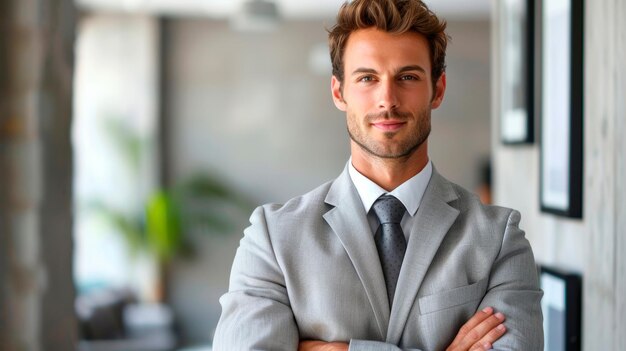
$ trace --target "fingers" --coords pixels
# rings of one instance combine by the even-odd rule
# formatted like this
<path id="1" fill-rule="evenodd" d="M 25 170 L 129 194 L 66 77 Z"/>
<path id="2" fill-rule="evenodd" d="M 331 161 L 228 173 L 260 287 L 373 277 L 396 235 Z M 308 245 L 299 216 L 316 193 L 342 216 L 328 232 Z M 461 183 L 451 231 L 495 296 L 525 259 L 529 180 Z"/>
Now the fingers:
<path id="1" fill-rule="evenodd" d="M 493 307 L 487 307 L 480 311 L 479 311 L 462 326 L 449 348 L 450 351 L 455 347 L 459 345 L 465 336 L 478 325 L 485 320 L 490 317 L 493 313 Z"/>
<path id="2" fill-rule="evenodd" d="M 305 341 L 301 341 L 299 344 L 298 351 L 310 351 L 323 350 L 327 343 L 325 342 L 320 341 L 316 340 L 309 340 Z"/>
<path id="3" fill-rule="evenodd" d="M 502 323 L 506 319 L 502 313 L 494 313 L 493 308 L 488 307 L 476 313 L 476 314 L 462 326 L 454 340 L 447 350 L 449 351 L 486 350 L 491 349 L 492 343 L 499 339 L 507 330 Z"/>
<path id="4" fill-rule="evenodd" d="M 461 329 L 461 333 L 463 333 L 462 338 L 469 333 L 486 320 L 493 315 L 493 307 L 487 307 L 482 310 L 478 312 L 467 322 L 465 324 Z"/>
<path id="5" fill-rule="evenodd" d="M 491 330 L 479 341 L 474 344 L 470 350 L 488 350 L 492 349 L 492 344 L 502 336 L 506 332 L 506 328 L 503 324 L 499 324 Z"/>
<path id="6" fill-rule="evenodd" d="M 326 342 L 315 340 L 309 340 L 305 341 L 300 341 L 298 351 L 348 351 L 349 344 L 341 342 Z"/>
<path id="7" fill-rule="evenodd" d="M 466 334 L 459 344 L 461 350 L 487 350 L 491 349 L 493 343 L 503 335 L 506 329 L 502 323 L 505 319 L 504 315 L 501 313 L 495 313 L 482 321 Z"/>

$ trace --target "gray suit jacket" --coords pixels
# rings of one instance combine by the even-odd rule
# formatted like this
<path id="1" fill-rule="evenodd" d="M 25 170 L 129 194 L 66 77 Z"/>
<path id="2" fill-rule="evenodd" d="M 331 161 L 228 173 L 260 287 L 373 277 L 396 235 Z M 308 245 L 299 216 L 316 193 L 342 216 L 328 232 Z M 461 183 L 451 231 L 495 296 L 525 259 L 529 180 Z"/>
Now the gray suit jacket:
<path id="1" fill-rule="evenodd" d="M 543 350 L 542 314 L 540 307 L 541 293 L 531 247 L 518 226 L 520 216 L 517 211 L 483 204 L 471 193 L 445 179 L 434 171 L 416 215 L 416 225 L 411 231 L 391 311 L 376 248 L 363 205 L 346 169 L 337 179 L 283 205 L 266 205 L 255 209 L 235 257 L 231 274 L 229 291 L 221 297 L 222 313 L 214 338 L 214 350 L 297 350 L 299 340 L 350 341 L 350 350 L 396 350 L 400 349 L 443 350 L 451 343 L 460 327 L 478 310 L 491 305 L 506 315 L 507 333 L 493 345 L 498 350 Z"/>

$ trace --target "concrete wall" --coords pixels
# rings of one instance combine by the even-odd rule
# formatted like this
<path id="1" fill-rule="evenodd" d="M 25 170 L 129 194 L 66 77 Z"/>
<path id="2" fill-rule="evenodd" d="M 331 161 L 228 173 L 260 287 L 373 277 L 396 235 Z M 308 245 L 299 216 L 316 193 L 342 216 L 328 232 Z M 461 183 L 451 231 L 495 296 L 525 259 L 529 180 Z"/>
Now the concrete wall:
<path id="1" fill-rule="evenodd" d="M 70 139 L 70 128 L 72 112 L 72 84 L 74 29 L 74 15 L 73 2 L 68 0 L 41 1 L 35 0 L 1 1 L 0 10 L 0 127 L 0 350 L 71 350 L 75 348 L 77 329 L 74 313 L 74 289 L 71 277 L 72 265 L 72 153 Z"/>
<path id="2" fill-rule="evenodd" d="M 223 177 L 229 183 L 252 198 L 254 203 L 283 202 L 337 176 L 350 156 L 344 115 L 333 106 L 330 93 L 330 66 L 309 65 L 312 50 L 327 56 L 325 26 L 329 26 L 332 20 L 284 22 L 278 31 L 266 33 L 245 33 L 231 31 L 227 22 L 198 19 L 174 19 L 166 21 L 163 31 L 164 71 L 164 96 L 165 168 L 169 182 L 174 183 L 199 170 L 206 170 Z M 490 55 L 489 22 L 450 22 L 450 30 L 453 40 L 449 49 L 447 98 L 443 106 L 433 114 L 433 133 L 431 137 L 431 156 L 439 170 L 453 180 L 473 189 L 478 182 L 478 161 L 489 156 L 490 140 L 489 115 Z M 170 273 L 170 297 L 178 314 L 184 341 L 195 342 L 210 340 L 221 310 L 217 300 L 226 291 L 231 264 L 242 230 L 247 224 L 248 213 L 240 216 L 237 232 L 229 236 L 195 238 L 195 246 L 203 254 L 194 261 L 177 261 Z"/>
<path id="3" fill-rule="evenodd" d="M 499 141 L 498 130 L 498 51 L 498 18 L 493 22 L 494 38 L 493 112 L 492 116 L 493 136 L 495 195 L 496 202 L 522 210 L 521 227 L 525 228 L 539 263 L 560 266 L 583 274 L 583 350 L 622 350 L 626 344 L 626 262 L 626 171 L 626 64 L 626 26 L 623 19 L 626 14 L 626 4 L 618 0 L 589 0 L 585 3 L 584 108 L 584 215 L 583 220 L 573 220 L 541 213 L 539 209 L 539 144 L 522 147 L 503 146 Z M 498 1 L 493 1 L 497 13 Z"/>

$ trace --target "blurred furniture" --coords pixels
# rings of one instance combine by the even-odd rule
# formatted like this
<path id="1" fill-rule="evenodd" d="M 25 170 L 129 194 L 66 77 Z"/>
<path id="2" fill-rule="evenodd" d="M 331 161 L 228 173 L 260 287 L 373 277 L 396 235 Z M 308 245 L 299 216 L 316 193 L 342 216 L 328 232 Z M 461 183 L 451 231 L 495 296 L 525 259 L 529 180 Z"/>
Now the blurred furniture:
<path id="1" fill-rule="evenodd" d="M 173 331 L 173 314 L 170 308 L 166 305 L 158 303 L 138 303 L 132 293 L 124 290 L 104 290 L 80 296 L 76 300 L 76 311 L 80 325 L 81 337 L 78 348 L 79 351 L 168 351 L 175 350 L 177 345 L 177 339 Z"/>

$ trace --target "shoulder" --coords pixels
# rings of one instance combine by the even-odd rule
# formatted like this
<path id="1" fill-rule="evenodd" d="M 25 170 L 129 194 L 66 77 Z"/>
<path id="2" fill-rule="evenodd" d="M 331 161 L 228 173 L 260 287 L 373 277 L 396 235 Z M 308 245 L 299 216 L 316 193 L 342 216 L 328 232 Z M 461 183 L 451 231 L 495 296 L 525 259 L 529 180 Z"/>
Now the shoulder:
<path id="1" fill-rule="evenodd" d="M 521 217 L 520 212 L 514 209 L 497 205 L 483 204 L 476 194 L 454 183 L 444 179 L 449 184 L 456 195 L 456 199 L 449 204 L 459 210 L 459 218 L 465 225 L 473 227 L 482 232 L 498 233 L 503 234 L 509 226 L 518 227 Z"/>
<path id="2" fill-rule="evenodd" d="M 280 222 L 282 226 L 295 222 L 313 218 L 321 218 L 321 215 L 330 209 L 330 205 L 326 204 L 325 200 L 333 181 L 329 181 L 302 195 L 292 198 L 283 204 L 277 203 L 269 203 L 258 207 L 253 214 L 253 216 L 262 216 L 269 225 L 274 222 Z"/>
<path id="3" fill-rule="evenodd" d="M 250 224 L 244 231 L 244 242 L 255 242 L 255 246 L 269 246 L 274 255 L 281 256 L 300 251 L 292 248 L 301 246 L 304 240 L 315 240 L 328 226 L 323 216 L 331 209 L 331 205 L 326 204 L 325 200 L 332 182 L 328 182 L 305 194 L 292 198 L 283 204 L 271 203 L 260 206 L 253 212 L 250 218 Z"/>

